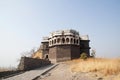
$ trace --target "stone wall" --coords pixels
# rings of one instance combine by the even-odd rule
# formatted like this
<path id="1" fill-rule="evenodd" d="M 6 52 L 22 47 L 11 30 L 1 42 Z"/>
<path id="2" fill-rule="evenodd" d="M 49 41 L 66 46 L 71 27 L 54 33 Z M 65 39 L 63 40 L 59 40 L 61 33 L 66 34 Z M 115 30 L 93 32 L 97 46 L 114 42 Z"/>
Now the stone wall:
<path id="1" fill-rule="evenodd" d="M 26 57 L 21 57 L 21 58 L 20 62 L 18 66 L 18 70 L 21 70 L 26 71 L 24 70 L 29 70 L 37 68 L 51 64 L 52 63 L 48 60 L 38 59 Z"/>
<path id="2" fill-rule="evenodd" d="M 61 45 L 59 46 L 55 46 L 57 47 L 57 51 L 56 55 L 57 59 L 56 58 L 57 62 L 59 62 L 69 60 L 71 60 L 71 51 L 70 47 L 72 46 L 68 45 Z"/>
<path id="3" fill-rule="evenodd" d="M 52 47 L 50 48 L 49 49 L 49 56 L 48 56 L 51 62 L 58 62 L 56 60 L 57 56 L 56 58 L 57 51 L 57 47 Z"/>
<path id="4" fill-rule="evenodd" d="M 75 45 L 71 45 L 71 59 L 81 58 L 80 57 L 80 46 Z"/>
<path id="5" fill-rule="evenodd" d="M 74 45 L 55 45 L 57 46 L 50 47 L 49 50 L 49 58 L 51 62 L 59 62 L 68 60 L 75 59 L 80 57 L 80 46 Z"/>

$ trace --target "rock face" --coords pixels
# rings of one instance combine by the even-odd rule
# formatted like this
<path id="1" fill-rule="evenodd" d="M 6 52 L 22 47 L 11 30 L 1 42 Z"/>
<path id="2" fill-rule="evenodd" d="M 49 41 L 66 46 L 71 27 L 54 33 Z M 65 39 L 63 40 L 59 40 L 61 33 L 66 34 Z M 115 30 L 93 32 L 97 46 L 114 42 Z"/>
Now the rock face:
<path id="1" fill-rule="evenodd" d="M 20 62 L 18 66 L 18 70 L 23 70 L 24 71 L 33 69 L 37 68 L 51 64 L 52 63 L 48 60 L 38 59 L 26 57 L 21 57 L 21 58 Z"/>

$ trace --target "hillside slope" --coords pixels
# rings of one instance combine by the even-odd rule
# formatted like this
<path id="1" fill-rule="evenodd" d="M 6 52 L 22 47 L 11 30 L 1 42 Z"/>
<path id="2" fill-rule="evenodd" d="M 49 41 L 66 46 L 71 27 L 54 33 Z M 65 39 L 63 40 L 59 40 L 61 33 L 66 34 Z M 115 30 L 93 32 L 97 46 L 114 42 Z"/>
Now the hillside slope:
<path id="1" fill-rule="evenodd" d="M 78 60 L 75 60 L 59 63 L 59 65 L 52 70 L 47 73 L 44 75 L 42 75 L 38 78 L 35 80 L 119 80 L 120 78 L 120 70 L 119 72 L 120 66 L 119 59 L 96 59 L 92 60 L 94 59 L 89 59 L 85 61 L 80 59 L 76 59 Z M 104 65 L 105 64 L 107 65 Z M 103 70 L 100 70 L 101 69 Z M 104 72 L 101 72 L 102 71 Z"/>

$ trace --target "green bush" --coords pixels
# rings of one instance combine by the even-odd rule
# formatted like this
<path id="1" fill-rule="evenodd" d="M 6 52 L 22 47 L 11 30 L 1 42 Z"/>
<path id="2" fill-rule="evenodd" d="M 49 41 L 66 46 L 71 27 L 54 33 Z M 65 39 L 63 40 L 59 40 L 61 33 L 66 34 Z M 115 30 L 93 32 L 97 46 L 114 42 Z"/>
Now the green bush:
<path id="1" fill-rule="evenodd" d="M 80 56 L 80 58 L 85 60 L 86 59 L 88 58 L 87 54 L 83 52 Z"/>

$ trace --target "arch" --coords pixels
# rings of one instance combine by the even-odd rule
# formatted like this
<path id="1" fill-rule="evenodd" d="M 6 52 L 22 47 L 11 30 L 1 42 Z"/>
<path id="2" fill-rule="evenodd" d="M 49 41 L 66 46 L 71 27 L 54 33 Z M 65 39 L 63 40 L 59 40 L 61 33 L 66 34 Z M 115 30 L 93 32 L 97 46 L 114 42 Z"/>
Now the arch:
<path id="1" fill-rule="evenodd" d="M 56 44 L 56 39 L 54 39 L 54 44 Z"/>
<path id="2" fill-rule="evenodd" d="M 48 60 L 49 60 L 49 59 L 48 55 L 45 55 L 45 59 Z"/>
<path id="3" fill-rule="evenodd" d="M 65 38 L 62 38 L 62 43 L 65 43 Z"/>
<path id="4" fill-rule="evenodd" d="M 53 45 L 53 41 L 52 39 L 52 43 Z"/>
<path id="5" fill-rule="evenodd" d="M 79 42 L 78 38 L 76 41 L 77 45 Z"/>
<path id="6" fill-rule="evenodd" d="M 47 54 L 45 58 L 48 58 L 48 56 Z"/>
<path id="7" fill-rule="evenodd" d="M 74 38 L 74 45 L 76 41 Z"/>
<path id="8" fill-rule="evenodd" d="M 51 45 L 51 41 L 50 40 L 49 45 Z"/>
<path id="9" fill-rule="evenodd" d="M 58 38 L 57 41 L 57 43 L 60 43 L 60 38 Z"/>
<path id="10" fill-rule="evenodd" d="M 70 42 L 73 43 L 73 39 L 72 37 Z"/>
<path id="11" fill-rule="evenodd" d="M 77 44 L 77 39 L 75 39 L 75 44 Z"/>
<path id="12" fill-rule="evenodd" d="M 66 43 L 69 43 L 69 38 L 66 38 Z"/>

